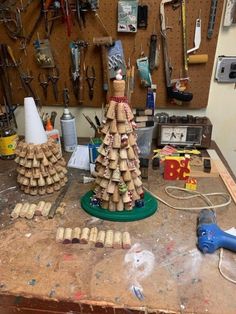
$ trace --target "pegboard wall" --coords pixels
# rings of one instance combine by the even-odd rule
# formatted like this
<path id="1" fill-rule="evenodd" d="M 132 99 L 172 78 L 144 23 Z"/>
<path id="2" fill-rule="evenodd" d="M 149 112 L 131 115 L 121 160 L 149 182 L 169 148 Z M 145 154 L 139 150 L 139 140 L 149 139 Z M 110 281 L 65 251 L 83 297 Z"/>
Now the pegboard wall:
<path id="1" fill-rule="evenodd" d="M 27 48 L 27 56 L 19 47 L 19 42 L 11 39 L 7 36 L 4 26 L 0 24 L 0 42 L 12 46 L 16 60 L 21 60 L 21 67 L 24 71 L 31 70 L 33 75 L 32 87 L 40 98 L 42 105 L 63 105 L 62 89 L 66 86 L 70 89 L 70 106 L 80 106 L 101 107 L 101 104 L 107 102 L 102 88 L 102 78 L 101 49 L 93 45 L 93 38 L 107 36 L 93 12 L 87 12 L 85 17 L 87 26 L 81 31 L 75 17 L 73 22 L 72 33 L 68 38 L 65 24 L 60 20 L 55 21 L 53 31 L 50 37 L 50 42 L 52 47 L 55 60 L 60 72 L 60 77 L 58 84 L 59 100 L 55 101 L 51 85 L 48 86 L 48 96 L 45 101 L 42 90 L 38 82 L 39 72 L 47 74 L 47 70 L 41 68 L 35 63 L 33 42 L 37 37 L 37 32 L 40 39 L 45 39 L 44 24 L 43 19 Z M 148 4 L 148 29 L 138 29 L 137 33 L 117 33 L 117 0 L 100 0 L 98 13 L 102 21 L 112 38 L 121 40 L 123 46 L 126 63 L 131 58 L 131 64 L 136 65 L 136 59 L 140 57 L 141 49 L 148 57 L 150 37 L 153 32 L 157 33 L 160 50 L 160 64 L 157 70 L 153 71 L 152 77 L 153 83 L 157 85 L 157 91 L 156 108 L 177 108 L 190 109 L 203 108 L 207 106 L 210 83 L 220 23 L 221 14 L 224 1 L 218 0 L 214 30 L 212 38 L 207 40 L 207 31 L 211 4 L 211 0 L 186 0 L 187 43 L 188 49 L 193 47 L 195 24 L 196 19 L 200 16 L 202 23 L 202 29 L 201 44 L 197 54 L 208 54 L 208 60 L 207 64 L 197 64 L 189 65 L 189 74 L 190 80 L 188 90 L 193 93 L 193 100 L 180 106 L 175 104 L 167 99 L 166 91 L 164 65 L 160 28 L 160 20 L 159 16 L 160 0 L 152 0 L 140 1 L 141 5 Z M 94 97 L 92 101 L 89 100 L 87 83 L 84 79 L 84 104 L 79 105 L 72 91 L 71 81 L 69 72 L 71 62 L 69 46 L 69 42 L 80 39 L 89 43 L 85 55 L 85 66 L 94 66 L 96 78 L 94 86 Z M 173 67 L 172 79 L 182 76 L 183 66 L 183 46 L 181 20 L 181 8 L 173 9 L 171 5 L 165 5 L 166 22 L 170 28 L 168 35 L 169 56 Z M 39 14 L 40 1 L 33 1 L 22 15 L 22 20 L 26 33 L 29 33 Z M 132 96 L 131 105 L 135 108 L 145 107 L 147 89 L 141 86 L 137 71 L 135 69 L 135 88 Z M 10 69 L 9 73 L 13 91 L 13 103 L 22 103 L 25 93 L 21 86 L 19 75 L 15 69 Z"/>

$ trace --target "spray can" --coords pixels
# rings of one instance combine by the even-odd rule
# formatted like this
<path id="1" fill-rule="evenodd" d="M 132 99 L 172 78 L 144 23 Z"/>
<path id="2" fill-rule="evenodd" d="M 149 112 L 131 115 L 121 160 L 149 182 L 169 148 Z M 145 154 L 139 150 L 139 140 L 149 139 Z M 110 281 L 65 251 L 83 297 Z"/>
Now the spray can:
<path id="1" fill-rule="evenodd" d="M 64 109 L 63 114 L 60 119 L 62 134 L 63 139 L 64 149 L 67 152 L 73 152 L 77 146 L 77 135 L 76 131 L 75 118 L 68 109 L 69 99 L 68 89 L 64 87 L 63 92 Z"/>

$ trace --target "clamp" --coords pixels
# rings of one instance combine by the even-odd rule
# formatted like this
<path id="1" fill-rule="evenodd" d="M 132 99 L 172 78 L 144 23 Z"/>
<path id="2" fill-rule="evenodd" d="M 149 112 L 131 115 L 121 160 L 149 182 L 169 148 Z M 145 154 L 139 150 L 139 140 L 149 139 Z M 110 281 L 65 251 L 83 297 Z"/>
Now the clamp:
<path id="1" fill-rule="evenodd" d="M 58 91 L 57 82 L 59 79 L 59 70 L 56 66 L 54 69 L 53 67 L 53 71 L 51 75 L 50 73 L 48 76 L 48 81 L 51 81 L 52 82 L 53 90 L 54 97 L 57 102 L 58 98 Z"/>
<path id="2" fill-rule="evenodd" d="M 93 66 L 87 66 L 86 71 L 86 79 L 88 84 L 89 90 L 89 99 L 92 100 L 94 95 L 94 88 L 93 88 L 95 80 L 96 80 L 95 74 L 95 70 Z"/>
<path id="3" fill-rule="evenodd" d="M 36 96 L 31 86 L 31 83 L 33 79 L 33 76 L 31 71 L 26 72 L 28 73 L 21 73 L 21 78 L 25 85 L 28 89 L 29 94 L 31 94 L 31 95 L 35 100 L 36 98 Z"/>
<path id="4" fill-rule="evenodd" d="M 42 73 L 39 73 L 38 77 L 38 81 L 43 90 L 44 98 L 47 99 L 47 88 L 49 84 L 49 82 L 46 78 L 44 74 L 43 75 L 43 79 L 41 79 L 41 77 Z"/>

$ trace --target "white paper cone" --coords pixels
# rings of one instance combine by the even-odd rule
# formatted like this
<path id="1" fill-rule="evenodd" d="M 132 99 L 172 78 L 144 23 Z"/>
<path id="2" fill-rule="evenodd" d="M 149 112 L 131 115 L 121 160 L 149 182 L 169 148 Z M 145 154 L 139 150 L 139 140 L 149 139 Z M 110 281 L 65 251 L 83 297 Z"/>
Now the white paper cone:
<path id="1" fill-rule="evenodd" d="M 41 119 L 37 110 L 36 105 L 33 98 L 31 97 L 27 97 L 25 98 L 24 99 L 25 121 L 25 142 L 28 143 L 37 144 L 41 144 L 46 143 L 48 139 L 42 123 Z"/>

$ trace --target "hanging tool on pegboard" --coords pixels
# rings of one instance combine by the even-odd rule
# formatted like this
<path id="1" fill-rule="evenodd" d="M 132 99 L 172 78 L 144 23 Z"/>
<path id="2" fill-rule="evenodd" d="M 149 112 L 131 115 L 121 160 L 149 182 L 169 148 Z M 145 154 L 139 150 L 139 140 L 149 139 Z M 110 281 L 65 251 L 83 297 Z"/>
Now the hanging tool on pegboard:
<path id="1" fill-rule="evenodd" d="M 208 27 L 207 36 L 208 39 L 211 39 L 213 35 L 213 32 L 215 23 L 216 15 L 218 0 L 211 0 L 211 4 L 210 11 Z"/>
<path id="2" fill-rule="evenodd" d="M 161 31 L 163 46 L 164 62 L 166 79 L 167 95 L 170 99 L 174 99 L 187 102 L 192 100 L 194 94 L 181 90 L 181 84 L 179 83 L 181 79 L 176 80 L 172 80 L 171 76 L 172 78 L 173 67 L 170 62 L 169 53 L 168 49 L 167 32 L 170 28 L 170 27 L 166 25 L 165 15 L 164 8 L 165 4 L 174 4 L 174 1 L 170 0 L 162 0 L 160 4 L 160 15 L 161 27 Z"/>

